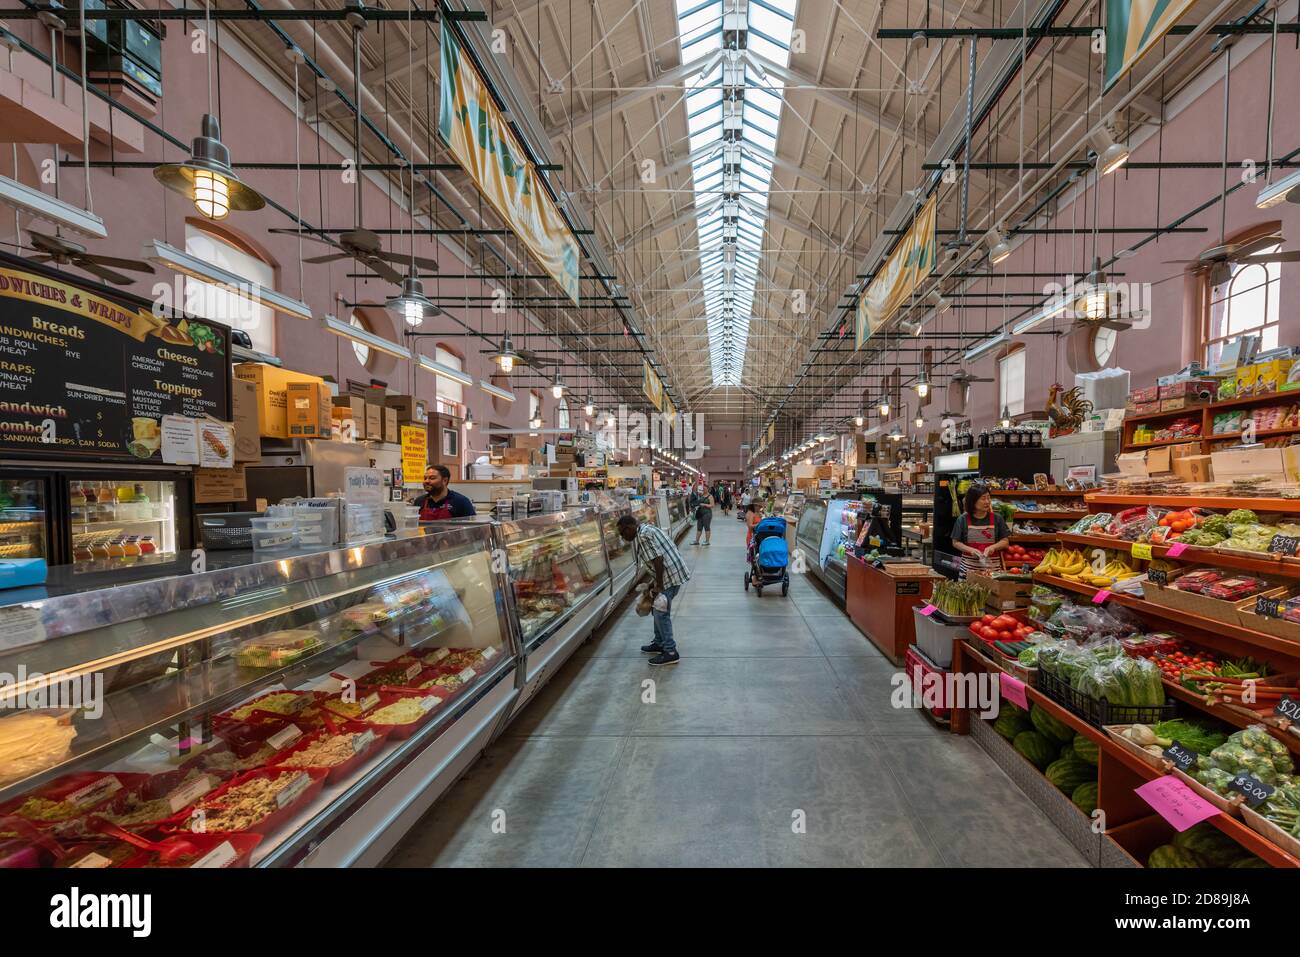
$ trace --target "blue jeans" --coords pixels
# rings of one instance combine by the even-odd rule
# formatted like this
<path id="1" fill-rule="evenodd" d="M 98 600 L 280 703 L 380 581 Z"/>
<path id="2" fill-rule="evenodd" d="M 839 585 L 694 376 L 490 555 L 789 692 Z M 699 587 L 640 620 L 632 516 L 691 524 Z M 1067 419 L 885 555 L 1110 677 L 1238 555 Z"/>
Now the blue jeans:
<path id="1" fill-rule="evenodd" d="M 652 610 L 655 643 L 661 647 L 664 653 L 671 654 L 676 653 L 676 646 L 673 636 L 673 628 L 671 618 L 671 607 L 673 599 L 680 589 L 681 585 L 674 585 L 664 588 L 661 594 L 665 595 L 668 600 L 668 609 L 663 612 Z"/>

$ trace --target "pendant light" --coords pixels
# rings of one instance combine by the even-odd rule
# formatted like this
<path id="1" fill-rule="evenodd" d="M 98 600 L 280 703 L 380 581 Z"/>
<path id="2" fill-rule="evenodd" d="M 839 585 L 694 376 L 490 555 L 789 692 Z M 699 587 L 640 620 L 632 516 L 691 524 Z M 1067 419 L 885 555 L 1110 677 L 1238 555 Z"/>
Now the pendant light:
<path id="1" fill-rule="evenodd" d="M 558 400 L 562 398 L 565 390 L 565 386 L 559 373 L 557 371 L 551 387 L 552 397 Z"/>
<path id="2" fill-rule="evenodd" d="M 924 416 L 918 413 L 914 421 L 914 425 L 918 430 L 923 428 L 925 424 Z"/>
<path id="3" fill-rule="evenodd" d="M 440 314 L 441 310 L 426 296 L 422 281 L 411 274 L 402 280 L 400 293 L 386 301 L 385 308 L 396 317 L 404 321 L 407 326 L 416 327 L 422 324 L 425 318 Z"/>
<path id="4" fill-rule="evenodd" d="M 1009 410 L 1009 406 L 1004 405 L 1001 416 L 1000 424 L 1003 429 L 1010 428 L 1011 424 L 1011 414 Z"/>
<path id="5" fill-rule="evenodd" d="M 1116 171 L 1126 163 L 1130 154 L 1129 150 L 1122 144 L 1116 141 L 1114 129 L 1109 120 L 1103 127 L 1089 138 L 1090 143 L 1097 154 L 1096 164 L 1100 175 L 1107 175 Z"/>
<path id="6" fill-rule="evenodd" d="M 856 427 L 863 427 L 865 419 L 863 415 L 860 413 L 854 417 L 854 423 Z"/>
<path id="7" fill-rule="evenodd" d="M 924 399 L 929 395 L 930 389 L 930 384 L 923 366 L 919 372 L 917 381 L 915 384 L 915 391 L 920 399 Z"/>
<path id="8" fill-rule="evenodd" d="M 463 425 L 466 431 L 472 431 L 475 424 L 471 410 L 467 410 Z"/>
<path id="9" fill-rule="evenodd" d="M 879 405 L 879 412 L 882 418 L 887 418 L 889 415 L 891 406 L 887 396 L 882 396 Z"/>
<path id="10" fill-rule="evenodd" d="M 986 232 L 985 241 L 989 249 L 989 263 L 995 265 L 1006 259 L 1012 251 L 1008 241 L 1000 229 L 995 226 Z"/>
<path id="11" fill-rule="evenodd" d="M 594 399 L 589 391 L 584 403 L 584 414 L 589 418 L 594 414 Z"/>
<path id="12" fill-rule="evenodd" d="M 503 373 L 508 374 L 512 371 L 516 360 L 522 358 L 514 349 L 508 329 L 503 335 L 500 348 L 490 357 L 496 362 Z"/>

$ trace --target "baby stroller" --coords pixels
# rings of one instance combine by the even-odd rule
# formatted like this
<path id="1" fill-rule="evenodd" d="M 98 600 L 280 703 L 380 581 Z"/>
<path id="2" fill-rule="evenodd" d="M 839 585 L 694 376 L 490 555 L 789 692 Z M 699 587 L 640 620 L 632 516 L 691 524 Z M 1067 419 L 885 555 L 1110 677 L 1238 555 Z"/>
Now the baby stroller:
<path id="1" fill-rule="evenodd" d="M 754 526 L 748 559 L 750 564 L 744 579 L 746 592 L 752 582 L 756 595 L 761 596 L 763 587 L 780 583 L 782 596 L 788 595 L 789 583 L 789 554 L 785 537 L 787 524 L 783 518 L 772 516 L 762 520 Z"/>

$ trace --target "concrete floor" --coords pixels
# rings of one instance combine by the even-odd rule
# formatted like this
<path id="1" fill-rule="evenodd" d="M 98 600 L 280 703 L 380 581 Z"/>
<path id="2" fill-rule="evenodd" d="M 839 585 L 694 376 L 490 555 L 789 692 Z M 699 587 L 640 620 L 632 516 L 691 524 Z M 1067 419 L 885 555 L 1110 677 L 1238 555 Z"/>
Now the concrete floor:
<path id="1" fill-rule="evenodd" d="M 673 622 L 683 661 L 671 668 L 649 668 L 638 647 L 651 639 L 651 624 L 626 604 L 562 669 L 490 749 L 406 837 L 389 860 L 389 866 L 1085 866 L 1085 861 L 978 746 L 933 725 L 918 711 L 892 709 L 889 699 L 895 666 L 878 653 L 814 579 L 796 575 L 787 598 L 768 590 L 761 599 L 743 591 L 744 528 L 735 518 L 716 515 L 711 546 L 680 546 L 694 576 L 676 602 Z"/>

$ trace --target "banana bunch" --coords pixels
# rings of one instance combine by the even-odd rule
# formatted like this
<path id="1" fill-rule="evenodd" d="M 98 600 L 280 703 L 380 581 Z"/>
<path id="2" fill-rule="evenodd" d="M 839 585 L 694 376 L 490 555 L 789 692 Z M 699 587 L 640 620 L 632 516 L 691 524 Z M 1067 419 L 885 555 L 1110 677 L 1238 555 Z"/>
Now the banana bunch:
<path id="1" fill-rule="evenodd" d="M 1099 574 L 1090 566 L 1077 576 L 1077 581 L 1100 588 L 1109 588 L 1119 581 L 1138 576 L 1138 572 L 1117 559 L 1112 559 Z"/>
<path id="2" fill-rule="evenodd" d="M 1077 580 L 1077 576 L 1087 570 L 1089 566 L 1083 553 L 1077 549 L 1064 549 L 1054 550 L 1056 556 L 1048 555 L 1052 560 L 1051 568 L 1047 573 L 1073 580 Z"/>

